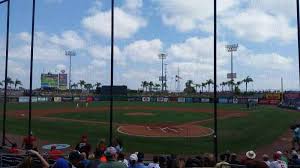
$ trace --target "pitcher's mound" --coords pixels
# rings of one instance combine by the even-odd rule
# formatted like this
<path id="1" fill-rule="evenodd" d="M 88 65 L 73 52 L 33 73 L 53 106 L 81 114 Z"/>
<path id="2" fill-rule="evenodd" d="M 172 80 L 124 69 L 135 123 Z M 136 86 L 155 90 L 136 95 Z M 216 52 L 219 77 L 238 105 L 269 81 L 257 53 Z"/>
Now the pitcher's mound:
<path id="1" fill-rule="evenodd" d="M 170 125 L 164 124 L 166 125 L 122 125 L 118 127 L 117 131 L 120 133 L 132 136 L 147 137 L 203 137 L 212 135 L 215 132 L 210 128 L 204 127 L 196 125 Z"/>
<path id="2" fill-rule="evenodd" d="M 151 113 L 139 112 L 134 112 L 130 113 L 126 113 L 125 115 L 130 116 L 152 116 L 155 114 Z"/>

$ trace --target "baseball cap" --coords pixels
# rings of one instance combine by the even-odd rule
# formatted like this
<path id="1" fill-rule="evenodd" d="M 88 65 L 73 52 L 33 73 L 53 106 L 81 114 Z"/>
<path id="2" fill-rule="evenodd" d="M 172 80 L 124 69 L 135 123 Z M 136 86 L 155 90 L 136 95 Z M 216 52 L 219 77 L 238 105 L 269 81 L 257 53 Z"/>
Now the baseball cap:
<path id="1" fill-rule="evenodd" d="M 137 161 L 138 159 L 138 157 L 135 153 L 130 155 L 130 160 L 133 161 Z"/>
<path id="2" fill-rule="evenodd" d="M 252 151 L 248 151 L 246 154 L 246 157 L 249 159 L 255 159 L 256 155 L 254 151 L 250 150 Z"/>
<path id="3" fill-rule="evenodd" d="M 281 156 L 277 151 L 275 154 L 274 152 L 273 158 L 274 160 L 278 160 Z"/>
<path id="4" fill-rule="evenodd" d="M 108 147 L 105 152 L 104 151 L 105 156 L 112 156 L 116 154 L 117 152 L 115 148 L 113 147 Z"/>

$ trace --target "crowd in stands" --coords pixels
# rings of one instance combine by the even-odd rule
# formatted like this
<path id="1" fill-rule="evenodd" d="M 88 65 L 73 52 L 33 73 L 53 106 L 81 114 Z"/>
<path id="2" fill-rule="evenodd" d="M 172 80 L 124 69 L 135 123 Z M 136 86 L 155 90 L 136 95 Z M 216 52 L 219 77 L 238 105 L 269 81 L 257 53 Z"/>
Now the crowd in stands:
<path id="1" fill-rule="evenodd" d="M 22 150 L 18 149 L 16 144 L 13 144 L 6 152 L 12 154 L 6 157 L 12 157 L 14 153 L 16 157 L 20 155 L 24 157 L 19 158 L 19 163 L 14 167 L 23 168 L 38 167 L 49 168 L 47 167 L 56 168 L 173 168 L 196 167 L 239 168 L 239 167 L 252 168 L 277 168 L 300 167 L 300 152 L 295 150 L 281 152 L 280 151 L 275 152 L 271 158 L 265 154 L 258 157 L 254 151 L 248 151 L 244 156 L 235 154 L 228 151 L 220 155 L 217 163 L 213 154 L 206 153 L 206 154 L 191 157 L 172 155 L 154 155 L 152 160 L 145 161 L 143 152 L 125 153 L 122 141 L 118 139 L 114 139 L 111 146 L 107 146 L 106 141 L 102 138 L 93 150 L 92 145 L 88 142 L 88 137 L 84 135 L 81 137 L 79 142 L 71 152 L 65 154 L 63 151 L 59 150 L 53 145 L 50 150 L 46 153 L 41 154 L 37 152 L 35 145 L 36 138 L 32 135 L 29 137 L 25 137 L 22 146 L 26 149 L 34 149 L 36 150 Z M 5 155 L 2 152 L 2 163 Z M 26 151 L 25 154 L 21 152 Z"/>

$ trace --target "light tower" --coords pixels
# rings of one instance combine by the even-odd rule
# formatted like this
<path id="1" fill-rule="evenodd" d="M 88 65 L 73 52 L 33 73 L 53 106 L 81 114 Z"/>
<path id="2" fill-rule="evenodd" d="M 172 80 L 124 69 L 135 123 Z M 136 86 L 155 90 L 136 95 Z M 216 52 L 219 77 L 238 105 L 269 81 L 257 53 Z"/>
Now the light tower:
<path id="1" fill-rule="evenodd" d="M 226 45 L 226 47 L 227 51 L 231 53 L 231 73 L 229 74 L 227 74 L 227 78 L 231 79 L 232 83 L 235 77 L 236 79 L 236 73 L 233 73 L 233 52 L 236 52 L 238 48 L 238 44 L 232 44 L 230 45 Z M 233 83 L 231 86 L 232 94 L 233 92 Z"/>
<path id="2" fill-rule="evenodd" d="M 72 57 L 76 56 L 76 52 L 74 51 L 65 51 L 65 55 L 69 57 L 70 58 L 69 67 L 69 90 L 71 90 L 71 81 L 72 83 L 71 77 L 72 63 Z"/>
<path id="3" fill-rule="evenodd" d="M 167 56 L 168 55 L 164 53 L 160 53 L 158 56 L 160 60 L 161 58 L 162 63 L 161 76 L 160 75 L 159 79 L 161 82 L 162 93 L 164 90 L 164 84 L 165 78 L 164 80 L 165 76 L 164 78 L 164 71 L 163 73 L 164 69 L 163 70 L 164 66 L 164 60 L 165 60 Z"/>

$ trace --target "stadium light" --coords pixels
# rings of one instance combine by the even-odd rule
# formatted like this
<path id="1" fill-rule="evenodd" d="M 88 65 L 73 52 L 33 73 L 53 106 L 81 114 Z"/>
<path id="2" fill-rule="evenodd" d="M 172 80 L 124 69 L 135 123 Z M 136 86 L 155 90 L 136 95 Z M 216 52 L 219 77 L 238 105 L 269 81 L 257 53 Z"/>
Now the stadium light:
<path id="1" fill-rule="evenodd" d="M 71 90 L 71 81 L 72 83 L 71 77 L 72 63 L 72 57 L 76 56 L 76 52 L 74 51 L 65 51 L 65 55 L 69 57 L 70 58 L 69 65 L 69 90 Z"/>
<path id="2" fill-rule="evenodd" d="M 6 127 L 6 121 L 7 103 L 7 85 L 8 67 L 8 57 L 9 41 L 10 19 L 10 0 L 4 0 L 0 2 L 0 4 L 4 4 L 2 3 L 7 2 L 7 16 L 6 33 L 6 47 L 5 64 L 5 78 L 4 95 L 3 112 L 3 116 L 2 139 L 2 146 L 5 146 Z"/>
<path id="3" fill-rule="evenodd" d="M 160 60 L 161 58 L 162 64 L 162 70 L 160 79 L 161 81 L 161 88 L 163 93 L 164 89 L 164 84 L 163 86 L 164 83 L 165 78 L 164 80 L 165 77 L 164 76 L 164 71 L 163 73 L 164 69 L 163 70 L 164 66 L 164 58 L 165 60 L 167 56 L 168 55 L 164 53 L 160 53 L 158 56 Z"/>
<path id="4" fill-rule="evenodd" d="M 236 78 L 236 75 L 234 75 L 233 70 L 233 52 L 236 52 L 238 48 L 238 44 L 233 44 L 229 45 L 226 45 L 226 47 L 227 51 L 231 53 L 231 72 L 229 76 L 228 74 L 228 76 L 233 82 L 234 78 Z M 233 85 L 231 85 L 231 88 L 233 94 Z"/>

